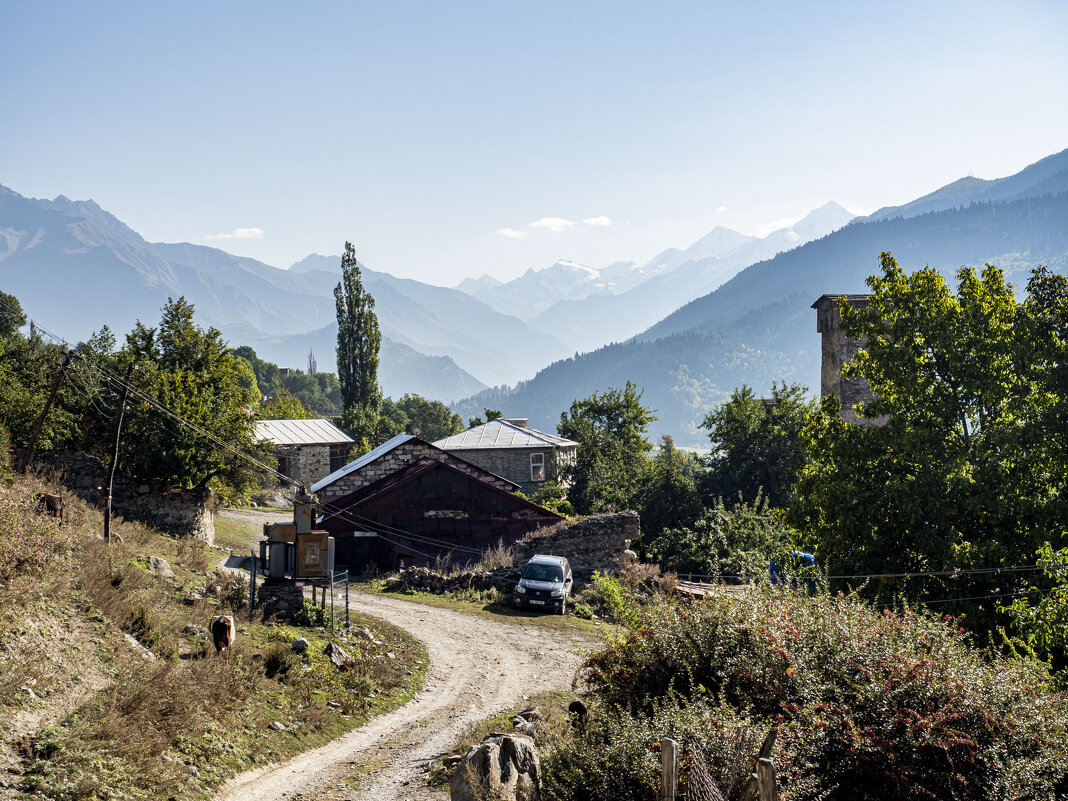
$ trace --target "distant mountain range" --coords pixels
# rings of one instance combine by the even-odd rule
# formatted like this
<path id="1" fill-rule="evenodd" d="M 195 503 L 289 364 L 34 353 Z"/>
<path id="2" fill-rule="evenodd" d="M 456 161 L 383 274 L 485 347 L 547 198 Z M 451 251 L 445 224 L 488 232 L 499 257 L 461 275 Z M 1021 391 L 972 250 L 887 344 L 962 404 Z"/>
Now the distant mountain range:
<path id="1" fill-rule="evenodd" d="M 819 237 L 846 225 L 855 215 L 831 201 L 792 226 L 780 229 L 760 239 L 719 226 L 686 249 L 668 249 L 642 265 L 621 261 L 600 269 L 562 260 L 541 271 L 529 270 L 518 278 L 503 284 L 488 276 L 464 281 L 457 286 L 500 311 L 526 320 L 533 328 L 564 340 L 572 352 L 582 352 L 631 337 L 684 304 L 711 291 L 746 266 Z"/>
<path id="2" fill-rule="evenodd" d="M 573 399 L 633 381 L 645 388 L 645 402 L 658 411 L 653 432 L 672 434 L 680 445 L 708 445 L 698 425 L 713 405 L 724 400 L 734 388 L 747 384 L 766 394 L 773 380 L 805 383 L 815 394 L 819 392 L 820 346 L 811 305 L 821 294 L 865 292 L 864 278 L 877 271 L 879 252 L 891 250 L 908 272 L 930 264 L 951 278 L 960 265 L 999 264 L 1021 289 L 1031 267 L 1044 264 L 1059 272 L 1068 271 L 1068 149 L 1007 178 L 991 181 L 965 178 L 902 207 L 887 208 L 821 238 L 746 267 L 715 290 L 688 303 L 629 340 L 554 363 L 511 390 L 485 390 L 455 408 L 465 414 L 487 407 L 501 409 L 507 415 L 530 417 L 531 424 L 551 431 Z M 652 279 L 640 289 L 648 293 Z"/>

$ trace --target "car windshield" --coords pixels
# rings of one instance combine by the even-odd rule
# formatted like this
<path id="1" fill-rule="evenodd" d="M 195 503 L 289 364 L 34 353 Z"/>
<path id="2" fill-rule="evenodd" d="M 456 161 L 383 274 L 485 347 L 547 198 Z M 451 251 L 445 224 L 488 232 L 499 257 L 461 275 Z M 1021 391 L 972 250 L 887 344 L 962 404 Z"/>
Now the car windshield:
<path id="1" fill-rule="evenodd" d="M 524 578 L 530 580 L 552 582 L 562 582 L 563 578 L 563 573 L 561 568 L 555 565 L 541 564 L 528 564 L 524 573 Z"/>

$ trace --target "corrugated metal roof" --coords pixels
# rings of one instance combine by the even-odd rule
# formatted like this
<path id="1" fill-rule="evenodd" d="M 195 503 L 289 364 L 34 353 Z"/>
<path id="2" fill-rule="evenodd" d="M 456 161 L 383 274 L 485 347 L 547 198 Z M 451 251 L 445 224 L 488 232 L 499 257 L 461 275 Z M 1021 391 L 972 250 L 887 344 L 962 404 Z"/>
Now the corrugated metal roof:
<path id="1" fill-rule="evenodd" d="M 331 484 L 340 478 L 374 461 L 400 445 L 416 437 L 410 434 L 399 434 L 355 460 L 345 465 L 312 485 L 310 491 L 314 493 Z"/>
<path id="2" fill-rule="evenodd" d="M 268 440 L 277 445 L 326 444 L 351 443 L 352 439 L 326 419 L 297 419 L 295 420 L 262 420 L 256 422 L 256 435 L 263 440 Z"/>
<path id="3" fill-rule="evenodd" d="M 524 448 L 577 446 L 577 443 L 568 439 L 536 430 L 532 428 L 519 426 L 502 419 L 497 419 L 437 441 L 432 444 L 446 451 L 473 449 Z"/>

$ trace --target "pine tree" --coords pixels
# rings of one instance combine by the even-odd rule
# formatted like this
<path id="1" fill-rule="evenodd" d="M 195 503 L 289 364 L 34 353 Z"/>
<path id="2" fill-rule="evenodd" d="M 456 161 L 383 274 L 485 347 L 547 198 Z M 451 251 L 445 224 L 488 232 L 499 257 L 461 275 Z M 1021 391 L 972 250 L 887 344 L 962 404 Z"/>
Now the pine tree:
<path id="1" fill-rule="evenodd" d="M 346 241 L 342 264 L 342 280 L 334 289 L 338 327 L 337 354 L 338 376 L 343 402 L 341 425 L 356 441 L 358 449 L 365 451 L 376 445 L 379 410 L 382 398 L 377 377 L 381 336 L 372 296 L 367 292 L 362 283 L 360 270 L 352 244 Z"/>

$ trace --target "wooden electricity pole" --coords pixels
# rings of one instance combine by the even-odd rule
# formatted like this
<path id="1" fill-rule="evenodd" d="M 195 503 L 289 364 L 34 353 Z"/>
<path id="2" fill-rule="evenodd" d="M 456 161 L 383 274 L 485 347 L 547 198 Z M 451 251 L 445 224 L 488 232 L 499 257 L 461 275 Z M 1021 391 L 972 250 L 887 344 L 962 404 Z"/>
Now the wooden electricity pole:
<path id="1" fill-rule="evenodd" d="M 104 540 L 110 543 L 111 533 L 112 492 L 114 476 L 116 471 L 121 434 L 121 430 L 125 407 L 129 392 L 130 384 L 135 362 L 132 362 L 128 367 L 125 374 L 122 394 L 117 413 L 115 435 L 106 485 L 104 489 Z"/>
<path id="2" fill-rule="evenodd" d="M 35 451 L 36 443 L 44 422 L 68 368 L 73 354 L 71 351 L 65 351 L 63 362 L 44 406 L 37 420 L 27 445 L 22 452 L 16 470 L 20 474 L 24 474 L 32 462 Z"/>

